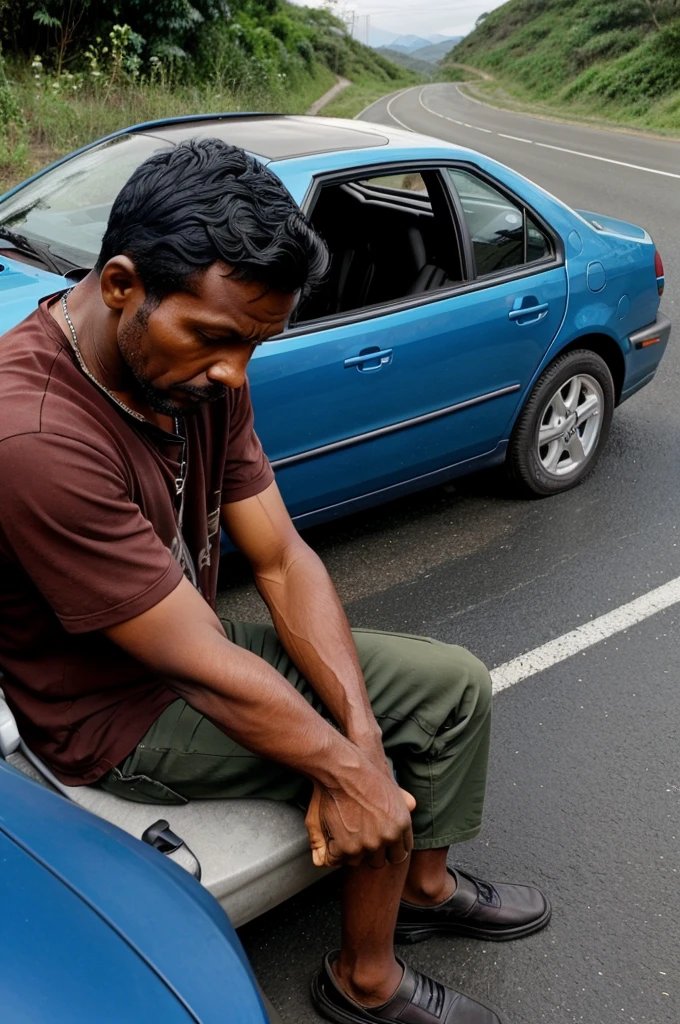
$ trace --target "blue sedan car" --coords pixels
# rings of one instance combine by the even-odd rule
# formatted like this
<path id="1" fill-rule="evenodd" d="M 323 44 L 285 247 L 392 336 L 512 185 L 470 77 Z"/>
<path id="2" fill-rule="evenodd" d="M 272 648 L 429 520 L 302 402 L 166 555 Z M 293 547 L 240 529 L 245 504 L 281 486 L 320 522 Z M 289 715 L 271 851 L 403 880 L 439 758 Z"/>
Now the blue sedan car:
<path id="1" fill-rule="evenodd" d="M 653 379 L 668 341 L 671 323 L 658 311 L 664 284 L 663 263 L 647 231 L 632 224 L 568 207 L 526 179 L 485 156 L 441 141 L 362 122 L 252 114 L 182 118 L 144 124 L 116 133 L 59 162 L 0 198 L 0 329 L 8 329 L 30 312 L 40 300 L 93 267 L 114 196 L 135 167 L 154 152 L 193 137 L 217 136 L 252 152 L 280 177 L 329 246 L 332 262 L 325 284 L 302 304 L 284 336 L 258 349 L 249 368 L 257 427 L 289 508 L 299 526 L 311 525 L 479 469 L 503 463 L 525 492 L 548 496 L 579 484 L 595 464 L 606 441 L 615 407 Z"/>

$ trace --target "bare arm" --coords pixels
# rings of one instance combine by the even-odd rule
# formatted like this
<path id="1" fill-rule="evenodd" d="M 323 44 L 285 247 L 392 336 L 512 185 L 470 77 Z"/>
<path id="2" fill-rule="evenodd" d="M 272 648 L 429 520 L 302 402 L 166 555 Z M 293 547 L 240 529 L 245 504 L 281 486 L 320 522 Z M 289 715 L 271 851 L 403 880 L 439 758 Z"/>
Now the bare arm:
<path id="1" fill-rule="evenodd" d="M 397 789 L 370 761 L 362 751 L 321 718 L 278 672 L 257 656 L 229 642 L 215 614 L 188 581 L 183 579 L 173 592 L 146 613 L 105 631 L 111 640 L 158 674 L 167 677 L 176 693 L 250 751 L 291 768 L 314 781 L 317 791 L 323 790 L 323 806 L 308 823 L 316 863 L 357 862 L 377 851 L 378 861 L 399 860 L 411 846 L 410 821 L 405 804 Z M 330 849 L 331 835 L 335 845 Z"/>
<path id="2" fill-rule="evenodd" d="M 350 741 L 383 760 L 380 731 L 373 715 L 349 625 L 332 582 L 322 562 L 297 533 L 275 483 L 260 494 L 237 503 L 222 506 L 223 522 L 233 541 L 247 557 L 253 568 L 256 584 L 269 609 L 278 635 L 288 654 L 313 687 Z"/>

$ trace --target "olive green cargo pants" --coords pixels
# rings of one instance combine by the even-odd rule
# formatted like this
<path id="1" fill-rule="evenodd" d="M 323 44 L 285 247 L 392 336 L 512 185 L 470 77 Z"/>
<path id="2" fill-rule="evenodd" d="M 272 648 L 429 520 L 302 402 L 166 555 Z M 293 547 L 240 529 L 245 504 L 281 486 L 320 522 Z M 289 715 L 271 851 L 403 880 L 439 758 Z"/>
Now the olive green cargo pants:
<path id="1" fill-rule="evenodd" d="M 491 688 L 489 675 L 482 663 L 464 649 L 419 637 L 356 629 L 353 634 L 374 714 L 382 731 L 385 751 L 391 759 L 400 785 L 414 795 L 418 805 L 412 815 L 415 849 L 438 848 L 473 838 L 480 831 L 485 793 L 490 732 Z M 270 762 L 246 750 L 182 700 L 177 700 L 164 711 L 129 757 L 100 782 L 104 788 L 125 798 L 150 803 L 183 803 L 192 798 L 268 798 L 306 805 L 311 789 L 309 781 L 277 763 Z M 283 675 L 321 715 L 331 716 L 285 652 L 274 630 L 267 625 L 223 622 L 229 640 L 263 658 Z"/>

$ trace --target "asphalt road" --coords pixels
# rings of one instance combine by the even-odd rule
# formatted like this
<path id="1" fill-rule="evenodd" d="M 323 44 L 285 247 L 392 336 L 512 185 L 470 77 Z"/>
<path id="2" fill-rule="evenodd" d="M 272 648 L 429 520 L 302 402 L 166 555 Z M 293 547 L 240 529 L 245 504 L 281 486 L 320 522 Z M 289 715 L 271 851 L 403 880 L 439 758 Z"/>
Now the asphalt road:
<path id="1" fill-rule="evenodd" d="M 678 653 L 680 606 L 676 605 L 498 694 L 486 825 L 481 838 L 456 850 L 457 863 L 492 879 L 536 882 L 548 890 L 555 907 L 550 928 L 522 942 L 495 945 L 459 940 L 434 940 L 407 951 L 411 962 L 444 981 L 501 1006 L 511 1024 L 550 1022 L 676 1024 L 680 1017 L 680 905 L 678 841 L 680 810 Z M 467 646 L 494 667 L 680 576 L 677 394 L 680 387 L 680 359 L 673 341 L 655 383 L 617 411 L 609 444 L 594 476 L 574 492 L 536 503 L 512 500 L 499 474 L 485 473 L 307 533 L 329 567 L 354 625 L 421 633 Z M 676 321 L 680 282 L 680 143 L 574 126 L 492 110 L 462 96 L 455 86 L 434 85 L 410 90 L 369 108 L 365 119 L 392 122 L 463 144 L 498 158 L 573 205 L 641 223 L 651 231 L 665 259 L 668 285 L 663 308 Z M 289 1024 L 310 1024 L 319 1020 L 309 1005 L 307 982 L 326 948 L 338 942 L 337 880 L 330 879 L 241 930 L 242 938 L 261 981 Z M 240 562 L 232 560 L 226 567 L 220 608 L 234 617 L 264 617 Z"/>

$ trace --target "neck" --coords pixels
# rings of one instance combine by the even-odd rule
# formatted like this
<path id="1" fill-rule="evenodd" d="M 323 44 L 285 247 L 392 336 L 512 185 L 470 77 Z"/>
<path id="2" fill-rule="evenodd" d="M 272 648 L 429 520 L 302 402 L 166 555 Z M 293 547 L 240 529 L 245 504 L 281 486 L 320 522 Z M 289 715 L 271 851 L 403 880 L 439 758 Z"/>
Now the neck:
<path id="1" fill-rule="evenodd" d="M 173 418 L 155 412 L 136 393 L 130 386 L 130 372 L 120 353 L 117 340 L 118 314 L 107 307 L 102 300 L 98 276 L 93 270 L 70 293 L 67 301 L 68 315 L 75 331 L 77 348 L 83 362 L 96 381 L 129 409 L 165 430 L 174 430 Z M 50 306 L 50 312 L 69 342 L 73 343 L 72 332 L 64 313 L 61 301 Z"/>

